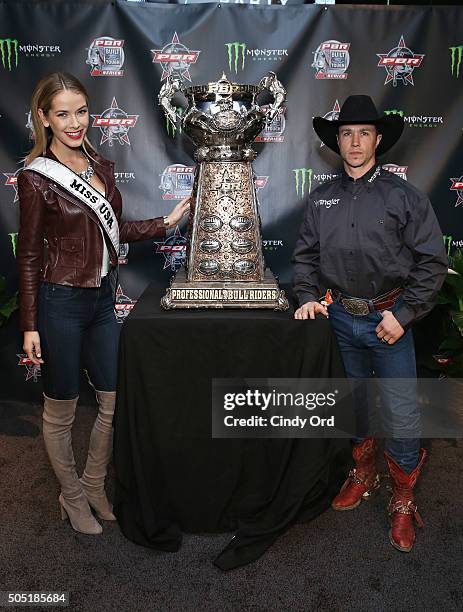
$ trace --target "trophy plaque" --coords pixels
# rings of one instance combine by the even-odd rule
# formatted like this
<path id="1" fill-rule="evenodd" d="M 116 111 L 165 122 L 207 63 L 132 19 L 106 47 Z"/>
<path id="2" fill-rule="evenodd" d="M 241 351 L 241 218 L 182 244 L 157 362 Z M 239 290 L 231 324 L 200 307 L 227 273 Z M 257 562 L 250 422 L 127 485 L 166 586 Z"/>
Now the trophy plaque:
<path id="1" fill-rule="evenodd" d="M 245 85 L 230 82 L 224 74 L 219 81 L 197 86 L 183 87 L 180 80 L 169 77 L 159 93 L 159 102 L 168 118 L 175 126 L 180 119 L 183 132 L 190 137 L 196 146 L 195 158 L 198 163 L 195 174 L 189 223 L 189 239 L 185 268 L 178 271 L 161 302 L 163 309 L 184 308 L 268 308 L 287 311 L 288 302 L 271 271 L 266 268 L 263 256 L 258 205 L 251 161 L 257 156 L 251 144 L 266 125 L 277 115 L 285 99 L 286 91 L 271 71 L 258 85 Z M 178 91 L 188 99 L 188 108 L 179 116 L 171 100 Z M 265 90 L 273 96 L 273 102 L 264 109 L 257 106 L 256 97 Z"/>

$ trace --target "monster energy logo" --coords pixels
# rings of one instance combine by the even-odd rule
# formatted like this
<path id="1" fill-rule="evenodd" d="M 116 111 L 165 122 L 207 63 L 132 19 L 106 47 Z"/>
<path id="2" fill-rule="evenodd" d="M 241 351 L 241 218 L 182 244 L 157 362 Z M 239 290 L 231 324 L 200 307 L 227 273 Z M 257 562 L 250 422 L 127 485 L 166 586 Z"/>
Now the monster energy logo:
<path id="1" fill-rule="evenodd" d="M 395 109 L 391 109 L 389 110 L 385 110 L 384 113 L 386 115 L 398 115 L 403 118 L 404 116 L 404 111 Z"/>
<path id="2" fill-rule="evenodd" d="M 451 55 L 451 70 L 452 74 L 458 78 L 459 76 L 463 53 L 463 45 L 458 46 L 450 47 Z"/>
<path id="3" fill-rule="evenodd" d="M 181 122 L 180 120 L 178 123 L 179 128 L 176 123 L 174 123 L 166 114 L 166 130 L 169 136 L 170 135 L 173 139 L 175 136 L 178 128 L 180 135 L 182 133 Z M 177 115 L 181 117 L 184 111 L 184 109 L 180 107 L 175 107 L 175 108 Z"/>
<path id="4" fill-rule="evenodd" d="M 450 252 L 453 241 L 453 237 L 449 235 L 443 235 L 444 244 L 447 250 L 447 256 L 450 256 Z"/>
<path id="5" fill-rule="evenodd" d="M 238 73 L 238 66 L 241 59 L 241 70 L 244 70 L 246 53 L 246 44 L 238 42 L 234 42 L 230 43 L 226 43 L 225 45 L 227 49 L 228 55 L 229 70 L 232 71 L 232 66 L 234 67 L 235 73 Z"/>
<path id="6" fill-rule="evenodd" d="M 296 194 L 301 197 L 304 197 L 305 191 L 306 183 L 308 183 L 308 193 L 311 193 L 313 170 L 310 168 L 299 168 L 292 170 L 294 174 L 295 178 Z"/>
<path id="7" fill-rule="evenodd" d="M 11 71 L 13 68 L 18 66 L 18 51 L 19 45 L 16 39 L 5 38 L 7 39 L 0 39 L 0 48 L 3 68 L 7 69 Z"/>
<path id="8" fill-rule="evenodd" d="M 16 259 L 16 250 L 18 235 L 17 231 L 16 233 L 10 233 L 8 234 L 10 237 L 12 245 L 13 254 Z"/>

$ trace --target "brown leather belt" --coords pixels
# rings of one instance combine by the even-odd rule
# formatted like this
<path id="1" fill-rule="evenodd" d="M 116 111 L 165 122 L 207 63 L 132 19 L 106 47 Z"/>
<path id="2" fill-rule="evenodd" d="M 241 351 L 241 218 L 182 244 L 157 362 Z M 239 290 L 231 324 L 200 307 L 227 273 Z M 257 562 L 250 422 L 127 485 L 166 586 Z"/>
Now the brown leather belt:
<path id="1" fill-rule="evenodd" d="M 359 316 L 365 316 L 372 312 L 386 310 L 392 307 L 403 292 L 403 288 L 399 287 L 377 297 L 371 300 L 362 298 L 358 298 L 344 294 L 337 290 L 331 290 L 331 293 L 333 300 L 339 303 L 351 314 Z"/>

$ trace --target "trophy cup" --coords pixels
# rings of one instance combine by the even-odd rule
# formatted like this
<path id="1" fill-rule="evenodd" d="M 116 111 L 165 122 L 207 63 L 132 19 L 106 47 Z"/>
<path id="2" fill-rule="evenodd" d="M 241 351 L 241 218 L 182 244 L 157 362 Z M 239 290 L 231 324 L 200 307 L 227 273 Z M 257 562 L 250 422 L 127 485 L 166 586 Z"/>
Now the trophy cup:
<path id="1" fill-rule="evenodd" d="M 159 102 L 170 121 L 175 125 L 181 120 L 182 129 L 196 145 L 195 158 L 199 163 L 195 175 L 189 224 L 189 240 L 185 268 L 178 271 L 161 302 L 163 309 L 184 308 L 268 308 L 287 311 L 288 302 L 271 271 L 266 268 L 263 256 L 258 205 L 251 162 L 257 155 L 250 145 L 268 122 L 273 121 L 285 99 L 286 91 L 271 71 L 256 85 L 244 85 L 230 82 L 223 73 L 219 81 L 197 86 L 183 87 L 180 80 L 169 77 L 159 93 Z M 188 108 L 180 117 L 171 100 L 178 91 L 188 98 Z M 256 97 L 266 89 L 273 97 L 273 102 L 264 109 L 257 106 Z"/>

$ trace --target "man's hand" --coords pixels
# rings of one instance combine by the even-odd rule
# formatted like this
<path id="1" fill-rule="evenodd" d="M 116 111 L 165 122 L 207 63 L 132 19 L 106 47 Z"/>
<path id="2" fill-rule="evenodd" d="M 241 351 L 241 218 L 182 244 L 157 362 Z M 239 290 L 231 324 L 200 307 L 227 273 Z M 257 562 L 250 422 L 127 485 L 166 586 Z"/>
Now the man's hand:
<path id="1" fill-rule="evenodd" d="M 44 363 L 41 357 L 40 337 L 38 331 L 24 331 L 23 349 L 29 358 L 35 365 L 39 365 Z"/>
<path id="2" fill-rule="evenodd" d="M 328 318 L 328 312 L 327 307 L 315 301 L 311 301 L 306 303 L 295 311 L 294 316 L 295 319 L 305 320 L 309 318 L 311 319 L 315 319 L 315 314 L 320 313 Z"/>
<path id="3" fill-rule="evenodd" d="M 394 316 L 392 312 L 386 310 L 381 313 L 383 319 L 380 324 L 375 329 L 377 336 L 381 341 L 390 345 L 394 344 L 405 332 L 402 326 Z"/>

